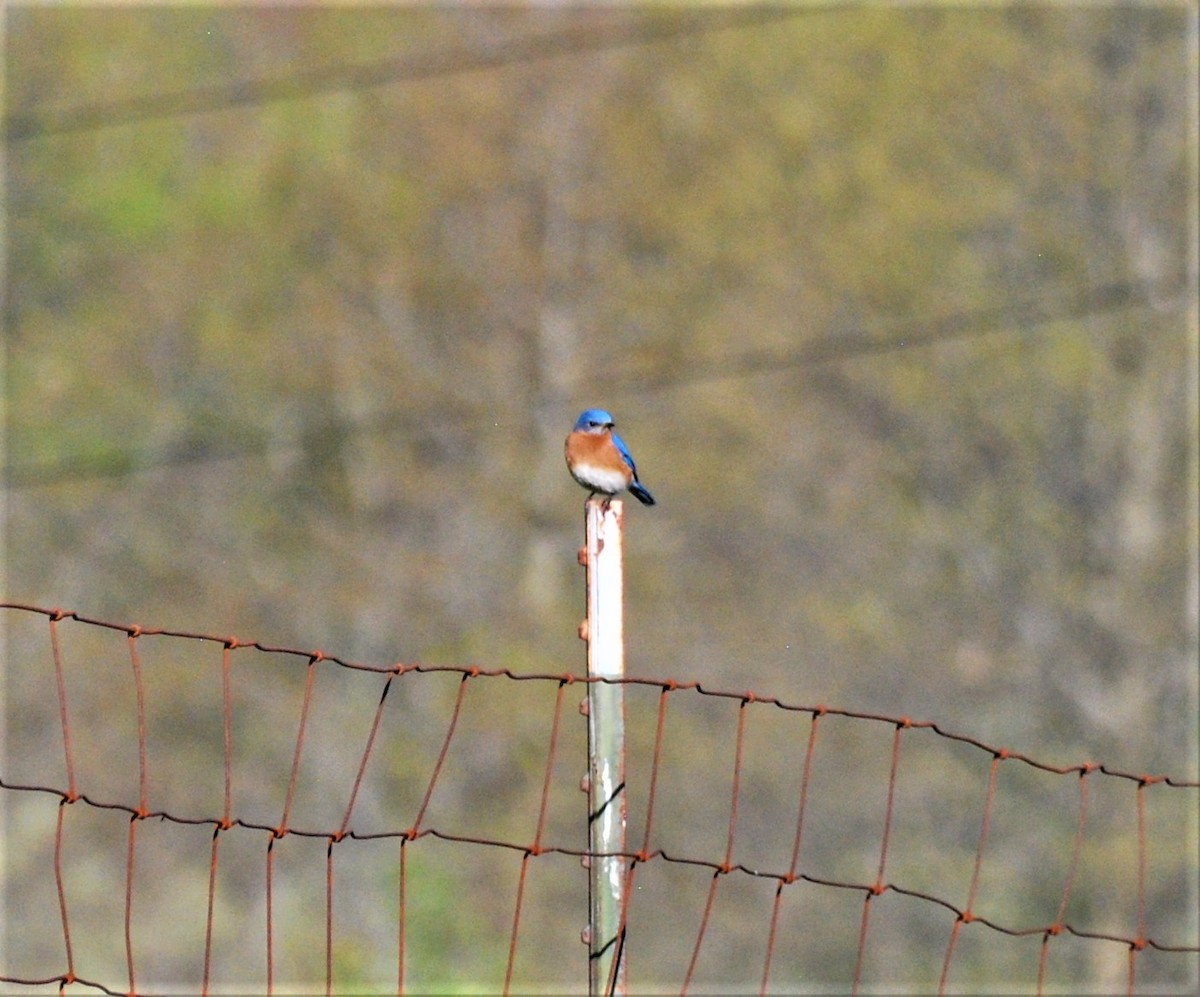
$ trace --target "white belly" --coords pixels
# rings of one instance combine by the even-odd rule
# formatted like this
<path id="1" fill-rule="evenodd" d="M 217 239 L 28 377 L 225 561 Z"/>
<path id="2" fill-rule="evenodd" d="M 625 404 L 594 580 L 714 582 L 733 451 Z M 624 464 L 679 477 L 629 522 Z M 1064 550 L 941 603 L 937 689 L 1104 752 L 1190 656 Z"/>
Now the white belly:
<path id="1" fill-rule="evenodd" d="M 625 475 L 620 472 L 598 467 L 591 464 L 581 462 L 576 464 L 572 471 L 574 478 L 581 484 L 588 488 L 607 494 L 615 494 L 623 490 L 627 484 Z"/>

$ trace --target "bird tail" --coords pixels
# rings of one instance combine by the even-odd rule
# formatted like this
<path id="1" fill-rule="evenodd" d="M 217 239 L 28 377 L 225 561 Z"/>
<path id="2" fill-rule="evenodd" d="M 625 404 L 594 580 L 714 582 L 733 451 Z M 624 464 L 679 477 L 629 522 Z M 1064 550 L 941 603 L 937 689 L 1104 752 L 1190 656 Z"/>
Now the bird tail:
<path id="1" fill-rule="evenodd" d="M 643 504 L 647 506 L 651 506 L 655 504 L 655 500 L 648 490 L 638 482 L 634 481 L 629 486 L 628 491 Z"/>

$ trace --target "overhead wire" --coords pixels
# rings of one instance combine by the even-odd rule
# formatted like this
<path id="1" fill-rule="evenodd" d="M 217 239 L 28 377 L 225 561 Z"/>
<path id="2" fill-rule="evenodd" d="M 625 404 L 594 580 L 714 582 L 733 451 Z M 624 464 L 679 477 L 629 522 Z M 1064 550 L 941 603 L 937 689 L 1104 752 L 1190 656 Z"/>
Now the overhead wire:
<path id="1" fill-rule="evenodd" d="M 935 346 L 940 343 L 1010 333 L 1023 335 L 1056 323 L 1071 322 L 1153 304 L 1182 289 L 1181 276 L 1158 283 L 1115 281 L 1069 294 L 1023 300 L 1008 304 L 889 324 L 883 332 L 866 330 L 815 337 L 792 349 L 756 350 L 700 360 L 682 368 L 678 364 L 650 368 L 616 367 L 588 386 L 608 392 L 672 390 L 707 381 L 763 375 Z M 430 431 L 426 416 L 406 410 L 384 410 L 361 418 L 321 423 L 281 437 L 260 427 L 248 427 L 234 437 L 183 439 L 149 452 L 117 448 L 4 467 L 3 482 L 8 489 L 37 487 L 81 480 L 121 478 L 150 471 L 279 454 L 281 448 L 302 451 L 314 440 L 338 440 L 405 431 L 421 433 Z M 492 417 L 486 412 L 461 405 L 451 409 L 438 409 L 438 430 L 484 424 Z"/>
<path id="2" fill-rule="evenodd" d="M 9 143 L 146 121 L 298 99 L 533 62 L 568 55 L 578 55 L 616 48 L 650 44 L 740 27 L 747 27 L 831 8 L 797 5 L 757 6 L 714 9 L 680 18 L 643 17 L 618 23 L 569 28 L 506 38 L 503 42 L 466 48 L 461 42 L 435 51 L 413 52 L 374 62 L 316 67 L 278 76 L 229 82 L 164 93 L 133 96 L 60 109 L 45 109 L 10 113 L 4 116 L 4 138 Z"/>
<path id="3" fill-rule="evenodd" d="M 1078 320 L 1132 307 L 1150 306 L 1182 291 L 1182 274 L 1160 281 L 1116 281 L 1046 298 L 1032 298 L 1001 305 L 885 324 L 882 330 L 858 330 L 834 333 L 814 338 L 795 347 L 758 349 L 696 362 L 681 370 L 649 371 L 641 378 L 631 378 L 629 371 L 621 372 L 621 380 L 636 380 L 639 390 L 680 386 L 691 383 L 782 371 L 787 369 L 903 351 L 954 340 L 970 339 L 1010 331 L 1025 332 L 1059 322 Z"/>

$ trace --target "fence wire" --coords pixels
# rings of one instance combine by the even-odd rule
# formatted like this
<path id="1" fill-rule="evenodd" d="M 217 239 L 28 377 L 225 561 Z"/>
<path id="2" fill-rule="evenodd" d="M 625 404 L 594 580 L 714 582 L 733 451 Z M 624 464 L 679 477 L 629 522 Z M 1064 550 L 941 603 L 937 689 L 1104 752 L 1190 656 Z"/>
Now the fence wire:
<path id="1" fill-rule="evenodd" d="M 452 665 L 358 663 L 327 654 L 223 636 L 115 623 L 53 608 L 2 602 L 8 638 L 9 730 L 0 794 L 8 844 L 9 948 L 0 963 L 0 982 L 13 987 L 68 987 L 110 992 L 267 990 L 324 983 L 324 991 L 393 988 L 402 993 L 469 984 L 492 990 L 586 987 L 586 841 L 582 723 L 572 735 L 565 719 L 570 685 L 585 692 L 588 677 Z M 921 721 L 655 678 L 625 677 L 630 711 L 630 828 L 621 930 L 631 991 L 870 989 L 891 986 L 1047 991 L 1117 983 L 1116 990 L 1195 989 L 1198 977 L 1196 821 L 1200 782 L 1190 776 L 1126 771 L 1090 761 L 1060 766 Z M 56 907 L 59 925 L 47 930 L 44 911 Z"/>

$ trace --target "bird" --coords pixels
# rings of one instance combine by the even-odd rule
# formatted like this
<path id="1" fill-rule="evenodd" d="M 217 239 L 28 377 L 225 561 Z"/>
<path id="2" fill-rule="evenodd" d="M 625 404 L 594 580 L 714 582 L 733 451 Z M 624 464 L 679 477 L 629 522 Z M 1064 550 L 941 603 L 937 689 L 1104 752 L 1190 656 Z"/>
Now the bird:
<path id="1" fill-rule="evenodd" d="M 628 449 L 614 429 L 614 420 L 606 410 L 592 408 L 582 412 L 566 438 L 564 450 L 567 464 L 573 478 L 582 486 L 590 491 L 590 497 L 598 493 L 604 494 L 606 507 L 616 493 L 626 489 L 644 505 L 651 506 L 655 504 L 653 496 L 639 481 L 635 463 Z"/>

